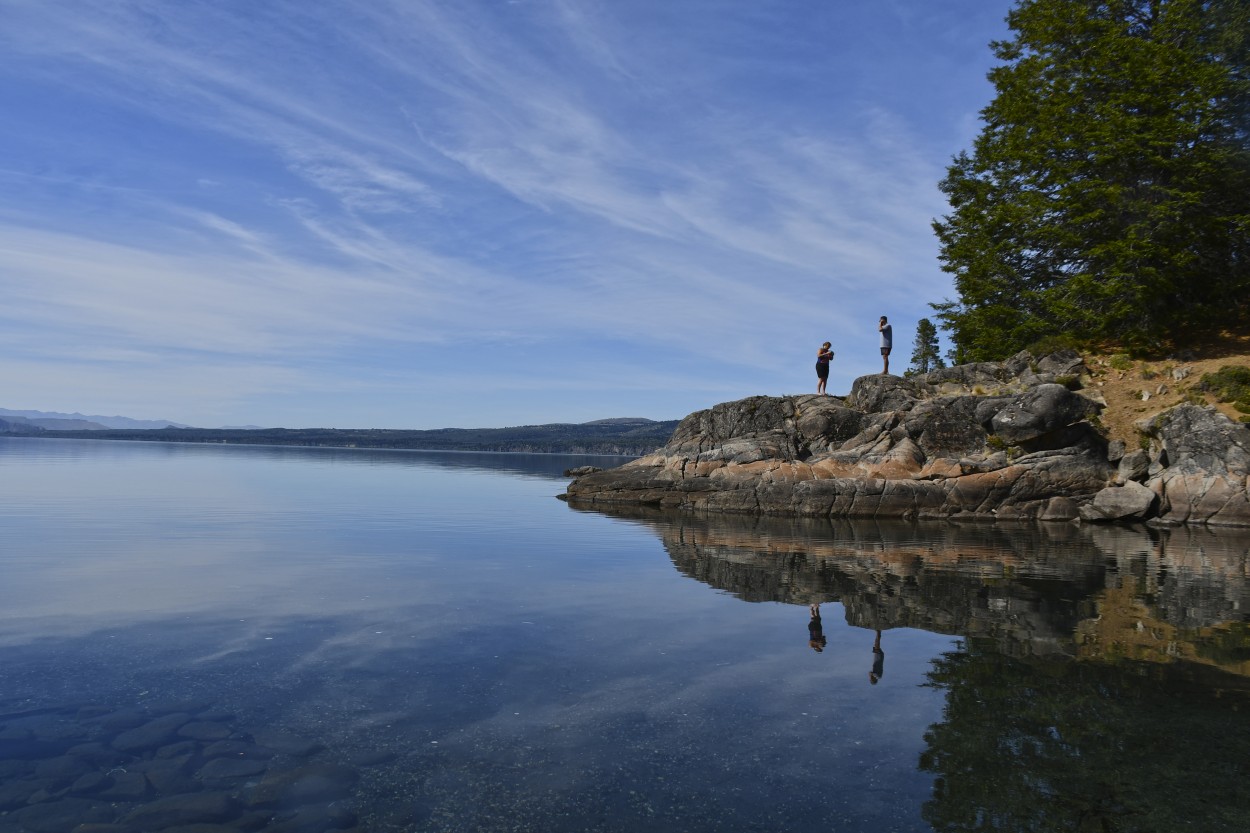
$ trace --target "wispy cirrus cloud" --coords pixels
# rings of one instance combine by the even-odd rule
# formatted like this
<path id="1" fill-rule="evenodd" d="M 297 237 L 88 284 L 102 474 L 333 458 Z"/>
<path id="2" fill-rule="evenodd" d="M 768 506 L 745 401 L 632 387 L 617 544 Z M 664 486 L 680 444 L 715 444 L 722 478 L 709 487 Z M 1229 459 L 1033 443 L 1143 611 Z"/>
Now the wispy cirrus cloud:
<path id="1" fill-rule="evenodd" d="M 9 188 L 0 198 L 0 280 L 26 354 L 60 362 L 52 345 L 92 334 L 95 349 L 210 356 L 228 368 L 242 355 L 332 388 L 368 379 L 422 378 L 430 364 L 468 374 L 480 346 L 524 344 L 532 359 L 525 376 L 537 384 L 561 376 L 561 355 L 570 349 L 656 391 L 682 387 L 656 374 L 658 360 L 691 390 L 710 384 L 700 368 L 716 362 L 719 388 L 728 395 L 793 361 L 795 338 L 820 341 L 831 331 L 864 340 L 882 305 L 914 320 L 946 292 L 927 223 L 943 208 L 935 184 L 949 155 L 905 109 L 837 89 L 845 70 L 903 57 L 858 52 L 855 40 L 912 15 L 925 18 L 895 31 L 904 50 L 925 37 L 958 43 L 972 3 L 942 14 L 903 0 L 892 13 L 733 2 L 708 9 L 646 2 L 628 6 L 573 0 L 515 4 L 421 2 L 218 4 L 7 2 L 0 42 L 9 58 L 0 69 L 0 103 L 15 115 L 0 134 Z M 393 408 L 395 390 L 378 380 L 374 409 Z M 950 115 L 949 134 L 965 131 L 968 109 Z M 29 90 L 49 103 L 41 109 L 23 104 Z M 412 398 L 408 414 L 433 407 Z"/>

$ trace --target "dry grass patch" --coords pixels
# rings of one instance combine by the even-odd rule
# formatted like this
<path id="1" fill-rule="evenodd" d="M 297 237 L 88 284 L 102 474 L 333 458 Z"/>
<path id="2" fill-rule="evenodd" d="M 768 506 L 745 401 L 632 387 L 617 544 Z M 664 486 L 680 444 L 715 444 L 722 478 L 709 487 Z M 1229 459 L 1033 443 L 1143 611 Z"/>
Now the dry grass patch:
<path id="1" fill-rule="evenodd" d="M 1084 380 L 1086 388 L 1100 392 L 1108 404 L 1100 418 L 1110 438 L 1122 440 L 1131 448 L 1137 448 L 1139 433 L 1133 423 L 1186 401 L 1213 405 L 1236 422 L 1242 415 L 1231 402 L 1221 402 L 1214 393 L 1201 390 L 1200 383 L 1205 374 L 1214 374 L 1226 367 L 1250 369 L 1250 337 L 1224 334 L 1210 342 L 1188 350 L 1179 350 L 1174 355 L 1158 358 L 1134 359 L 1121 352 L 1085 354 L 1085 360 L 1090 376 Z"/>

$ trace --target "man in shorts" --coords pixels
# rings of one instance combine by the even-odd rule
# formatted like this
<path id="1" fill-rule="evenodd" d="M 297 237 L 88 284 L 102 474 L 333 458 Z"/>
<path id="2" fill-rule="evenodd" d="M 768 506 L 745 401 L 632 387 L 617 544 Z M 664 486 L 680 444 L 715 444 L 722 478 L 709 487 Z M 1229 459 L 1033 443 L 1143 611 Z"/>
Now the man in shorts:
<path id="1" fill-rule="evenodd" d="M 892 326 L 887 322 L 887 317 L 883 315 L 879 320 L 878 330 L 880 334 L 880 347 L 883 360 L 883 374 L 888 374 L 889 362 L 889 357 L 892 347 Z"/>

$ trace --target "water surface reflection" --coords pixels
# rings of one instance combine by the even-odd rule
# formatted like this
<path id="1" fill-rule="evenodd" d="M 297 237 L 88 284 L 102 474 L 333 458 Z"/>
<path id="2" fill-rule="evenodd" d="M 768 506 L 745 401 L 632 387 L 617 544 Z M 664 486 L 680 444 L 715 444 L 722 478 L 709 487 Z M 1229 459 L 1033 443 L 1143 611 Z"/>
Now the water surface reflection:
<path id="1" fill-rule="evenodd" d="M 643 508 L 614 513 L 654 528 L 679 572 L 747 601 L 808 605 L 815 648 L 822 604 L 839 602 L 850 625 L 875 631 L 872 682 L 885 670 L 880 634 L 901 627 L 961 636 L 957 648 L 933 657 L 924 683 L 945 695 L 942 719 L 926 728 L 920 768 L 937 776 L 922 815 L 937 831 L 1103 831 L 1240 830 L 1250 815 L 1250 764 L 1250 536 L 1204 529 L 1120 528 L 1056 525 L 1021 528 L 740 517 L 696 517 Z"/>
<path id="2" fill-rule="evenodd" d="M 1242 677 L 1250 677 L 1250 655 L 1234 648 L 1250 615 L 1250 535 L 1206 529 L 1118 528 L 1061 524 L 1021 527 L 864 521 L 691 516 L 640 508 L 612 514 L 653 528 L 679 572 L 748 601 L 796 604 L 841 603 L 849 625 L 876 630 L 904 627 L 994 641 L 998 651 L 1013 656 L 1062 656 L 1109 662 L 1128 658 L 1174 665 L 1205 665 Z"/>
<path id="3" fill-rule="evenodd" d="M 344 831 L 1127 830 L 1240 830 L 1245 816 L 1247 633 L 1246 538 L 1193 531 L 843 523 L 576 512 L 553 498 L 565 484 L 558 472 L 581 460 L 399 452 L 193 447 L 0 439 L 0 782 L 0 831 L 56 831 L 91 822 L 107 830 Z"/>

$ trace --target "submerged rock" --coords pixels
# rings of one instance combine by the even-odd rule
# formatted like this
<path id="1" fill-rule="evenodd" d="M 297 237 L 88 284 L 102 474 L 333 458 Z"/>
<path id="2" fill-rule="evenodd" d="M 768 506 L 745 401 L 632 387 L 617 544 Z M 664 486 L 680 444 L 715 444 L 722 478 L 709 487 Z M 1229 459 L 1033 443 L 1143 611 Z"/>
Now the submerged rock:
<path id="1" fill-rule="evenodd" d="M 175 826 L 223 822 L 237 813 L 237 802 L 229 794 L 218 792 L 203 792 L 177 795 L 155 800 L 131 811 L 123 821 L 137 828 L 158 830 Z"/>
<path id="2" fill-rule="evenodd" d="M 178 712 L 148 721 L 139 727 L 121 732 L 113 739 L 112 747 L 120 751 L 133 753 L 154 750 L 175 740 L 177 731 L 191 720 L 191 716 L 183 712 Z"/>
<path id="3" fill-rule="evenodd" d="M 976 363 L 906 378 L 883 375 L 860 377 L 846 398 L 815 395 L 752 397 L 690 414 L 660 451 L 617 468 L 578 475 L 564 496 L 573 505 L 641 504 L 701 511 L 840 517 L 1133 520 L 1154 519 L 1163 523 L 1201 522 L 1250 525 L 1246 483 L 1250 467 L 1250 430 L 1206 409 L 1182 405 L 1152 419 L 1142 430 L 1155 438 L 1156 455 L 1125 454 L 1122 445 L 1112 449 L 1091 421 L 1103 407 L 1101 399 L 1068 388 L 1084 371 L 1079 355 L 1066 351 L 1038 359 L 1024 352 L 1002 363 Z"/>

